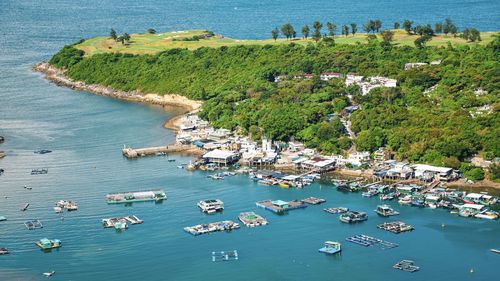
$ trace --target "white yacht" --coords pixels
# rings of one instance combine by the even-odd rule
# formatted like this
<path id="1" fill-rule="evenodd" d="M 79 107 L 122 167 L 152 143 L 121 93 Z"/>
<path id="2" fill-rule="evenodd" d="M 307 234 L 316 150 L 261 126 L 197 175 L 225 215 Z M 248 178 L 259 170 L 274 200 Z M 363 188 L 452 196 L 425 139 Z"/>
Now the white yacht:
<path id="1" fill-rule="evenodd" d="M 217 199 L 212 199 L 208 200 L 205 200 L 199 201 L 197 205 L 202 211 L 210 214 L 218 211 L 222 211 L 224 208 L 224 204 L 221 200 Z"/>

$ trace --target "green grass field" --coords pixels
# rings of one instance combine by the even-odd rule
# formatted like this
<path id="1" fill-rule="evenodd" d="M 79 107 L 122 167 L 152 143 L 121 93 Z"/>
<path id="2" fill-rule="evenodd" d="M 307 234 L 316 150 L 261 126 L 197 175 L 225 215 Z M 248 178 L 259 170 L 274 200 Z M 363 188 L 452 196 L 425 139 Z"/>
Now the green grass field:
<path id="1" fill-rule="evenodd" d="M 87 56 L 99 53 L 120 53 L 143 54 L 150 54 L 174 48 L 186 48 L 191 50 L 203 47 L 219 47 L 224 46 L 247 45 L 282 44 L 286 44 L 292 42 L 304 45 L 314 41 L 310 38 L 306 39 L 301 39 L 287 40 L 282 38 L 275 41 L 273 39 L 259 40 L 239 40 L 221 36 L 220 35 L 206 39 L 202 39 L 198 41 L 175 41 L 184 38 L 190 38 L 196 35 L 201 35 L 207 32 L 203 30 L 189 30 L 185 31 L 180 31 L 155 34 L 131 34 L 131 39 L 129 43 L 124 45 L 107 37 L 97 37 L 89 39 L 80 44 L 76 45 L 76 48 L 83 50 Z M 426 44 L 429 46 L 435 46 L 446 45 L 448 41 L 455 45 L 462 45 L 487 44 L 493 40 L 492 36 L 497 32 L 481 32 L 482 41 L 478 43 L 470 43 L 461 38 L 456 38 L 450 35 L 446 36 L 441 34 L 433 37 L 431 41 Z M 404 30 L 395 30 L 394 43 L 400 45 L 405 45 L 414 46 L 414 40 L 418 37 L 415 35 L 408 35 Z M 366 42 L 366 33 L 346 36 L 335 36 L 336 43 L 347 44 L 354 44 L 358 42 Z"/>

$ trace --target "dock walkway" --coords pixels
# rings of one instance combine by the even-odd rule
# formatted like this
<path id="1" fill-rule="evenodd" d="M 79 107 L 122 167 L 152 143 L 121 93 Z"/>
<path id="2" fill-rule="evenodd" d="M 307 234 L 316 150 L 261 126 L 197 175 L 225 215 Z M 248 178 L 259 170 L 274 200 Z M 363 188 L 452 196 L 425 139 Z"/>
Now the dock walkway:
<path id="1" fill-rule="evenodd" d="M 192 148 L 191 147 L 190 145 L 186 145 L 172 144 L 172 145 L 152 147 L 140 148 L 136 148 L 136 149 L 128 147 L 123 148 L 122 151 L 123 156 L 124 156 L 130 159 L 149 155 L 155 155 L 159 153 L 174 153 L 186 151 Z"/>

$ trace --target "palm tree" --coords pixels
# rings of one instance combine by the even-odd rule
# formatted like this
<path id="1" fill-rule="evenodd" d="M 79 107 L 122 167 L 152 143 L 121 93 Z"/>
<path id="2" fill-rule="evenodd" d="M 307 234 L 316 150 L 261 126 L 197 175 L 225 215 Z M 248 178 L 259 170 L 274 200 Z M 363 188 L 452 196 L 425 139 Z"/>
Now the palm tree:
<path id="1" fill-rule="evenodd" d="M 335 23 L 329 22 L 327 22 L 328 35 L 334 37 L 335 35 L 335 31 L 337 27 Z"/>
<path id="2" fill-rule="evenodd" d="M 309 35 L 310 29 L 308 25 L 306 25 L 302 27 L 302 31 L 301 29 L 304 38 L 307 39 Z"/>

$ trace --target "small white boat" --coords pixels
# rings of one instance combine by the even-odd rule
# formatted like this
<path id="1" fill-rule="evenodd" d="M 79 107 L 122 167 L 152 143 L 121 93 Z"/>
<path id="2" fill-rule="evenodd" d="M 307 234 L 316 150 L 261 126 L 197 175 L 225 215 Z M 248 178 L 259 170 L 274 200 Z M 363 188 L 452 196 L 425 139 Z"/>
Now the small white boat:
<path id="1" fill-rule="evenodd" d="M 53 208 L 56 213 L 62 213 L 62 208 L 61 207 L 57 207 L 57 206 Z"/>
<path id="2" fill-rule="evenodd" d="M 50 271 L 52 272 L 47 272 L 43 273 L 44 276 L 49 277 L 54 275 L 55 273 L 55 271 Z"/>

